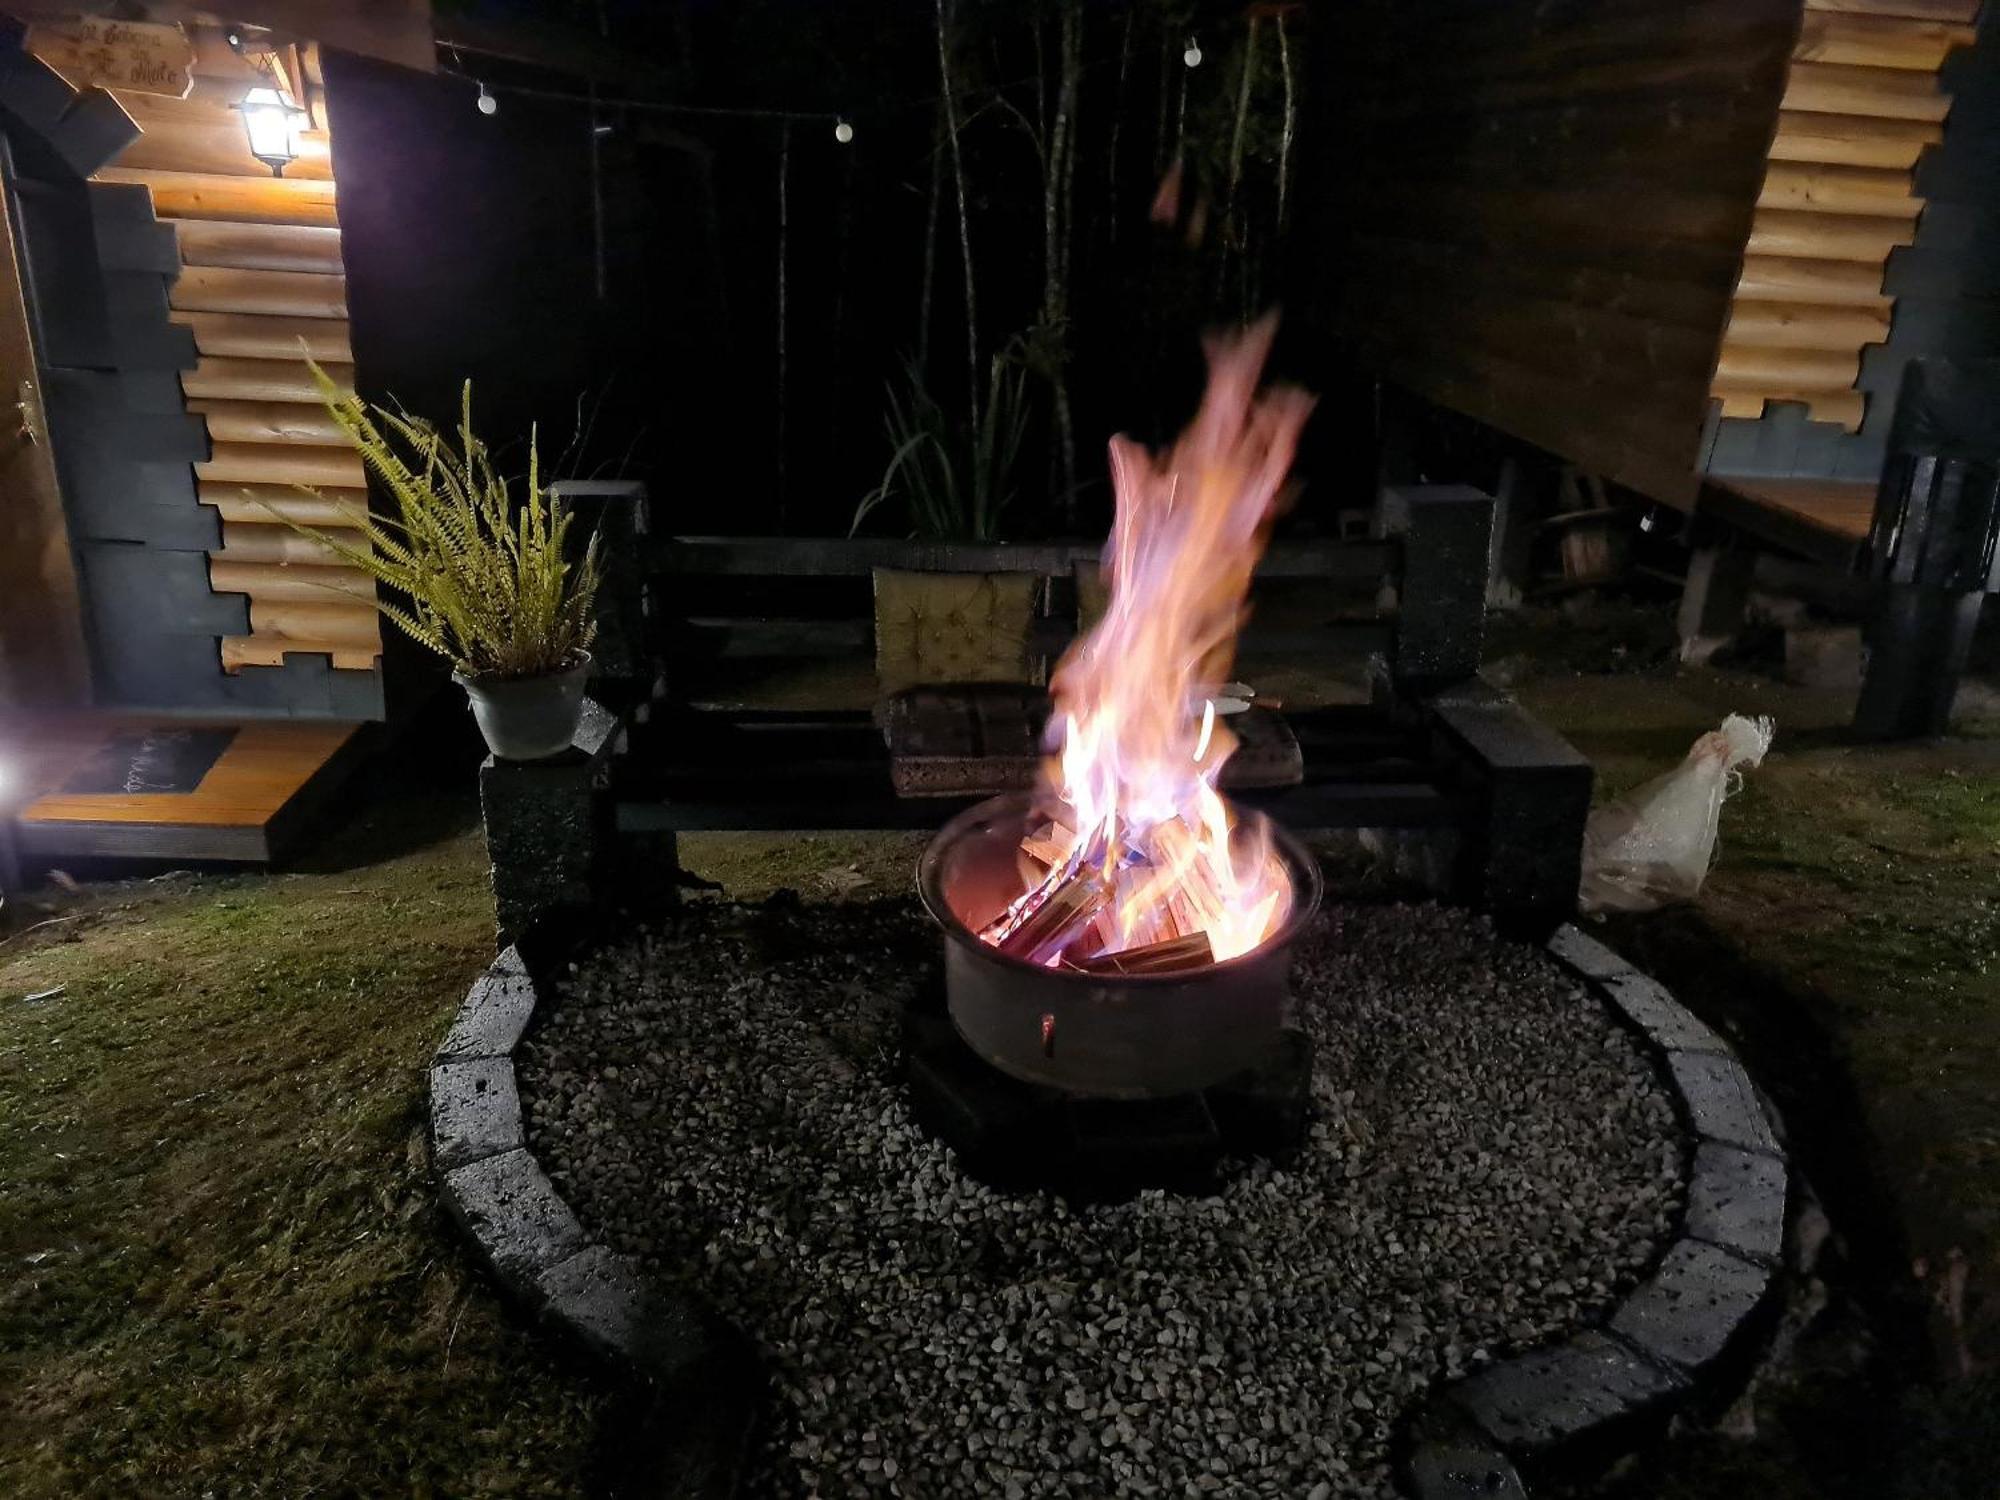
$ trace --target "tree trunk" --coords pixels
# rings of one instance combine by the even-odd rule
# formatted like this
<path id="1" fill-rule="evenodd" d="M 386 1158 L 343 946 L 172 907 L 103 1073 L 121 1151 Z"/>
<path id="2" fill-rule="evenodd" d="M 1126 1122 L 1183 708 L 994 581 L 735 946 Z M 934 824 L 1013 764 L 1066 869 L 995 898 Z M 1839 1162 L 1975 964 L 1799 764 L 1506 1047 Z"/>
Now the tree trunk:
<path id="1" fill-rule="evenodd" d="M 931 174 L 924 231 L 919 312 L 916 346 L 916 362 L 920 375 L 927 372 L 939 207 L 942 191 L 942 174 L 945 146 L 941 127 L 934 129 Z"/>
<path id="2" fill-rule="evenodd" d="M 970 417 L 969 438 L 975 442 L 981 425 L 982 401 L 976 311 L 976 281 L 969 225 L 969 208 L 950 56 L 948 0 L 936 0 L 937 42 L 941 81 L 941 98 L 951 155 L 964 274 L 969 382 L 968 408 Z"/>
<path id="3" fill-rule="evenodd" d="M 776 497 L 779 531 L 784 531 L 787 513 L 787 441 L 788 369 L 787 318 L 788 181 L 791 123 L 788 118 L 781 126 L 778 187 L 778 223 L 776 313 L 777 364 L 775 429 Z"/>

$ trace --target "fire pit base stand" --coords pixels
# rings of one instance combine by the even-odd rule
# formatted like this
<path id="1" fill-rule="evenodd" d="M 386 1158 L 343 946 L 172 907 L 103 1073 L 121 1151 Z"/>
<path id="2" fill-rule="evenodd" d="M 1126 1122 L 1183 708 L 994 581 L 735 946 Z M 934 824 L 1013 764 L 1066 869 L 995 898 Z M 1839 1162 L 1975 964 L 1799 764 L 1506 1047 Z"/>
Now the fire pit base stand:
<path id="1" fill-rule="evenodd" d="M 952 1147 L 967 1174 L 1002 1190 L 1050 1189 L 1079 1200 L 1116 1199 L 1151 1187 L 1198 1194 L 1214 1188 L 1216 1169 L 1226 1155 L 1286 1159 L 1303 1141 L 1309 1107 L 1312 1044 L 1302 1031 L 1282 1030 L 1263 1063 L 1207 1090 L 1160 1099 L 1129 1101 L 1085 1097 L 1017 1080 L 986 1063 L 965 1043 L 940 1007 L 910 1010 L 904 1024 L 905 1073 L 911 1109 L 918 1122 Z"/>

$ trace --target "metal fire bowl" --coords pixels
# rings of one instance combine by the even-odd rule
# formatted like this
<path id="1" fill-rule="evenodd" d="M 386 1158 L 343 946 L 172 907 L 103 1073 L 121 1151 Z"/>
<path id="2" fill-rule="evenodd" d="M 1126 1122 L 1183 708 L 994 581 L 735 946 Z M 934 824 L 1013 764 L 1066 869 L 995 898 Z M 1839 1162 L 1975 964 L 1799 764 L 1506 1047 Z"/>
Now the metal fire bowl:
<path id="1" fill-rule="evenodd" d="M 975 935 L 1022 890 L 1017 854 L 1033 803 L 1025 792 L 991 798 L 956 817 L 936 835 L 918 863 L 918 887 L 923 903 L 944 929 L 947 1005 L 954 1026 L 978 1056 L 1017 1079 L 1081 1095 L 1128 1100 L 1178 1095 L 1205 1089 L 1268 1058 L 1287 1013 L 1293 944 L 1320 904 L 1323 886 L 1317 863 L 1294 836 L 1259 812 L 1238 806 L 1239 826 L 1265 827 L 1292 880 L 1292 912 L 1278 931 L 1256 951 L 1182 974 L 1103 976 L 1052 969 L 1002 954 Z"/>

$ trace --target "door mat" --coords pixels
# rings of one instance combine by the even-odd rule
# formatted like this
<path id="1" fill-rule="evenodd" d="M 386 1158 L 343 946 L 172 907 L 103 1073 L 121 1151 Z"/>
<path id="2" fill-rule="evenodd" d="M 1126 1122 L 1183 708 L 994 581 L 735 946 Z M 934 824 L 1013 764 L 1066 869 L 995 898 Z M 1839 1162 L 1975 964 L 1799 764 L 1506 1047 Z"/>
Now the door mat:
<path id="1" fill-rule="evenodd" d="M 91 753 L 60 789 L 62 794 L 180 794 L 193 793 L 238 733 L 234 727 L 157 727 L 112 736 Z"/>

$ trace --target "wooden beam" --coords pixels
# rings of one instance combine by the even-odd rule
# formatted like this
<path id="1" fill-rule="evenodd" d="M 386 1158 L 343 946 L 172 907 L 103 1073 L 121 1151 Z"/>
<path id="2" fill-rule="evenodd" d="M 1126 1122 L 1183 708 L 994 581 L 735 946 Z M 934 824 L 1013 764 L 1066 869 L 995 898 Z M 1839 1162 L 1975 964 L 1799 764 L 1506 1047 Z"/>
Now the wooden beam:
<path id="1" fill-rule="evenodd" d="M 1834 351 L 1760 347 L 1725 340 L 1720 350 L 1715 381 L 1749 389 L 1824 392 L 1838 392 L 1852 387 L 1858 378 L 1860 363 L 1859 345 Z"/>
<path id="2" fill-rule="evenodd" d="M 142 134 L 119 153 L 115 165 L 129 169 L 269 178 L 270 167 L 249 154 L 247 137 L 240 119 L 231 111 L 227 119 L 161 120 L 142 127 Z M 331 181 L 330 138 L 324 130 L 302 131 L 299 156 L 285 166 L 286 180 Z"/>
<path id="3" fill-rule="evenodd" d="M 1914 224 L 1905 220 L 1880 216 L 1827 214 L 1819 212 L 1759 207 L 1754 217 L 1746 246 L 1746 254 L 1864 262 L 1882 265 L 1893 248 L 1914 242 Z"/>
<path id="4" fill-rule="evenodd" d="M 207 173 L 166 172 L 113 166 L 101 170 L 93 180 L 141 185 L 150 189 L 155 211 L 160 218 L 271 224 L 298 224 L 338 228 L 333 183 L 279 178 L 256 178 Z"/>
<path id="5" fill-rule="evenodd" d="M 312 642 L 269 637 L 222 637 L 218 646 L 223 671 L 233 674 L 246 667 L 280 667 L 288 655 L 326 655 L 335 670 L 369 671 L 378 665 L 380 650 L 333 642 Z"/>
<path id="6" fill-rule="evenodd" d="M 216 593 L 242 593 L 257 599 L 323 604 L 340 595 L 372 605 L 377 593 L 373 578 L 361 569 L 345 567 L 322 567 L 256 562 L 240 562 L 211 554 L 209 569 L 211 588 Z"/>
<path id="7" fill-rule="evenodd" d="M 194 465 L 198 481 L 234 481 L 244 483 L 287 484 L 354 489 L 365 488 L 366 474 L 360 457 L 351 448 L 257 443 L 215 442 L 209 460 Z"/>
<path id="8" fill-rule="evenodd" d="M 345 275 L 334 275 L 226 267 L 186 266 L 170 288 L 170 306 L 176 310 L 345 319 L 347 310 Z"/>
<path id="9" fill-rule="evenodd" d="M 210 438 L 217 443 L 294 444 L 341 448 L 346 446 L 346 437 L 325 406 L 315 403 L 285 403 L 226 401 L 198 398 L 187 401 L 188 410 L 204 415 Z"/>
<path id="10" fill-rule="evenodd" d="M 319 495 L 304 494 L 290 485 L 210 481 L 197 484 L 199 502 L 214 507 L 227 527 L 228 523 L 270 524 L 275 514 L 303 524 L 328 527 L 347 527 L 353 519 L 346 506 L 359 506 L 364 512 L 367 508 L 367 493 L 364 489 L 323 487 Z"/>
<path id="11" fill-rule="evenodd" d="M 198 312 L 188 312 L 174 319 L 192 329 L 200 355 L 260 359 L 299 359 L 306 355 L 323 362 L 353 365 L 346 320 Z"/>
<path id="12" fill-rule="evenodd" d="M 347 566 L 342 557 L 317 540 L 280 523 L 276 516 L 268 516 L 263 523 L 225 520 L 223 524 L 223 550 L 213 555 L 234 562 L 264 562 L 327 567 Z M 369 545 L 366 533 L 341 526 L 326 527 L 330 535 L 348 546 L 365 552 Z"/>
<path id="13" fill-rule="evenodd" d="M 1765 303 L 1739 299 L 1734 305 L 1725 332 L 1726 341 L 1736 344 L 1772 348 L 1844 351 L 1887 339 L 1890 319 L 1884 314 L 1859 308 L 1783 303 Z"/>
<path id="14" fill-rule="evenodd" d="M 177 222 L 176 229 L 182 257 L 188 265 L 220 266 L 339 275 L 343 271 L 339 229 L 305 224 L 257 224 L 187 218 Z"/>
<path id="15" fill-rule="evenodd" d="M 1872 216 L 1915 221 L 1924 203 L 1911 192 L 1911 173 L 1902 170 L 1772 161 L 1756 205 L 1761 208 Z"/>
<path id="16" fill-rule="evenodd" d="M 1782 110 L 1770 153 L 1772 161 L 1827 163 L 1880 168 L 1913 169 L 1925 148 L 1942 140 L 1943 128 L 1938 122 Z"/>
<path id="17" fill-rule="evenodd" d="M 1948 22 L 1971 23 L 1979 14 L 1980 0 L 1805 0 L 1804 10 L 1811 12 L 1899 17 Z"/>
<path id="18" fill-rule="evenodd" d="M 1942 92 L 1935 74 L 1827 63 L 1794 62 L 1781 104 L 1781 109 L 1941 122 L 1948 112 L 1950 101 Z"/>
<path id="19" fill-rule="evenodd" d="M 1719 382 L 1714 393 L 1722 404 L 1722 415 L 1731 418 L 1759 419 L 1763 416 L 1766 402 L 1794 402 L 1806 405 L 1810 421 L 1839 422 L 1849 433 L 1858 430 L 1864 418 L 1866 399 L 1864 393 L 1856 391 L 1817 391 L 1809 392 L 1744 388 Z"/>
<path id="20" fill-rule="evenodd" d="M 251 636 L 276 637 L 292 641 L 323 642 L 348 648 L 380 648 L 379 616 L 372 605 L 340 602 L 327 603 L 253 598 L 250 605 Z"/>
<path id="21" fill-rule="evenodd" d="M 182 390 L 187 397 L 223 401 L 319 403 L 322 397 L 302 359 L 273 360 L 203 356 L 192 370 L 181 372 Z M 352 391 L 353 367 L 346 363 L 321 366 L 343 391 Z"/>
<path id="22" fill-rule="evenodd" d="M 1948 53 L 1956 47 L 1971 45 L 1976 37 L 1975 28 L 1968 24 L 1869 14 L 1820 11 L 1805 14 L 1794 59 L 1811 62 L 1893 68 L 1935 73 Z"/>
<path id="23" fill-rule="evenodd" d="M 1894 300 L 1882 291 L 1883 273 L 1880 265 L 1872 263 L 1754 255 L 1746 257 L 1738 285 L 1737 297 L 1764 302 L 1794 302 L 1857 307 L 1888 313 Z"/>

